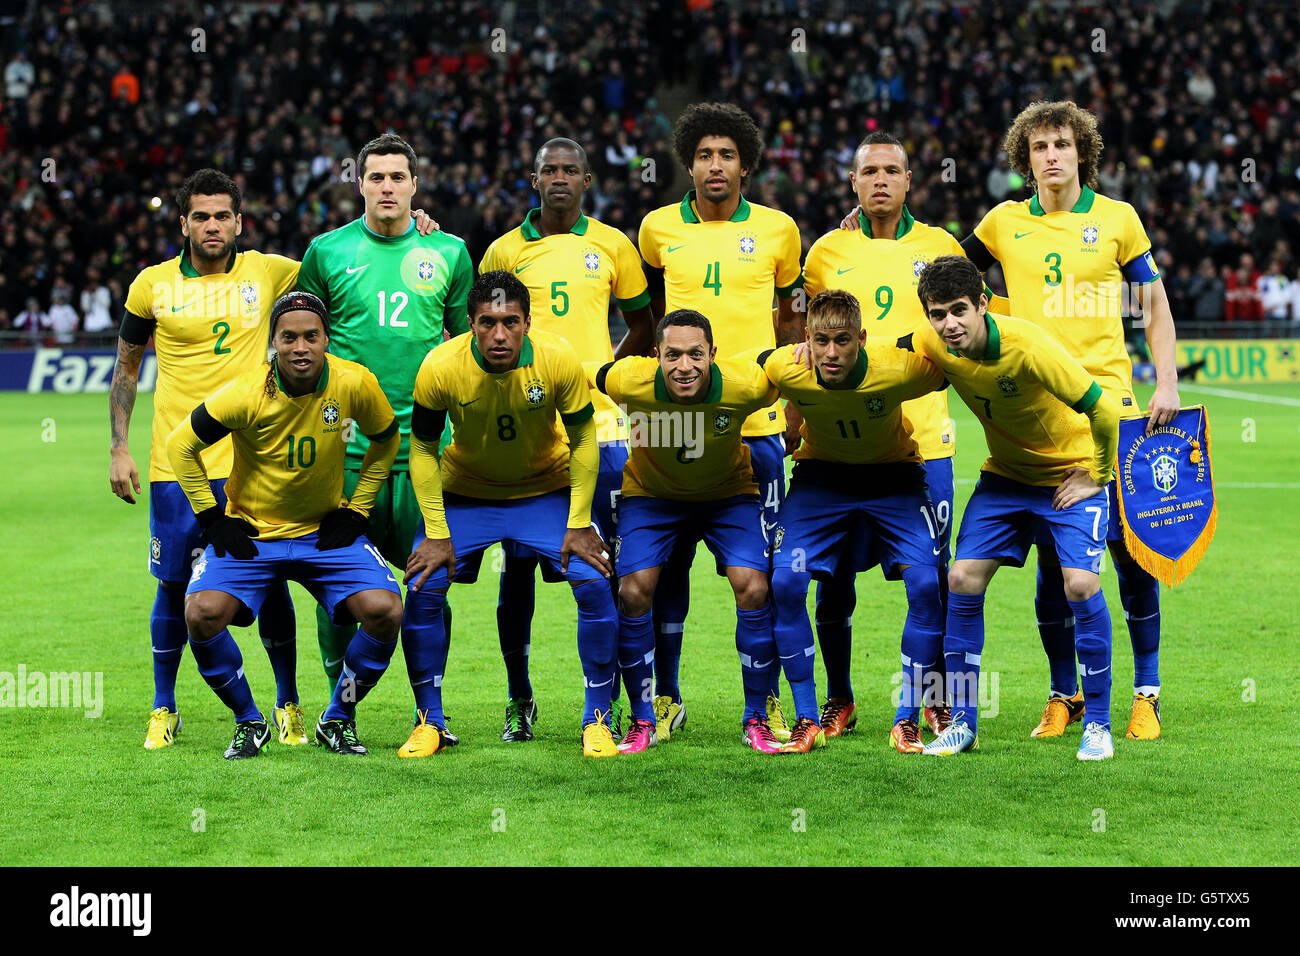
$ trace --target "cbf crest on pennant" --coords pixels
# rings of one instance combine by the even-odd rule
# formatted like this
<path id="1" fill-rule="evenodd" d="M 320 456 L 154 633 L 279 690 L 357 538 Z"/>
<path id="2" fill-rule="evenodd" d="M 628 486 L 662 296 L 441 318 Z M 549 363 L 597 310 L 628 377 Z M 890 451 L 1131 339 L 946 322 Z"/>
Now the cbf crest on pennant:
<path id="1" fill-rule="evenodd" d="M 1147 418 L 1136 418 L 1120 422 L 1118 494 L 1125 544 L 1137 563 L 1160 581 L 1172 586 L 1182 582 L 1200 561 L 1214 535 L 1217 524 L 1217 510 L 1210 457 L 1208 421 L 1204 405 L 1181 409 L 1171 422 L 1146 435 Z"/>

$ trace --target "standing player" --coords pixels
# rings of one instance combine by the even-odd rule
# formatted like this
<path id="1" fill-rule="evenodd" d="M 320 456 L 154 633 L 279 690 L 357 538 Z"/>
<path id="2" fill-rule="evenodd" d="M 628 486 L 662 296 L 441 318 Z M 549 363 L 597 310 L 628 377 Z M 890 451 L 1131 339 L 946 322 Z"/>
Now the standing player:
<path id="1" fill-rule="evenodd" d="M 511 272 L 527 287 L 533 304 L 532 328 L 564 337 L 584 362 L 602 365 L 621 357 L 648 353 L 652 347 L 653 325 L 648 291 L 639 255 L 631 242 L 619 231 L 583 214 L 581 201 L 592 179 L 585 149 L 571 139 L 557 138 L 547 141 L 537 153 L 530 181 L 540 197 L 540 209 L 530 209 L 521 225 L 491 243 L 479 266 L 480 274 L 498 270 Z M 502 740 L 530 741 L 537 710 L 528 673 L 531 622 L 534 608 L 535 555 L 512 548 L 506 554 L 500 581 L 497 615 L 500 645 L 507 672 L 509 698 Z M 616 505 L 627 455 L 626 428 L 619 411 L 608 398 L 598 392 L 592 395 L 600 452 L 600 467 L 592 514 L 604 541 L 614 540 Z M 610 347 L 609 317 L 611 299 L 618 304 L 629 330 L 616 351 Z M 620 732 L 617 676 L 610 723 L 616 737 Z"/>
<path id="2" fill-rule="evenodd" d="M 677 310 L 666 315 L 656 329 L 656 358 L 629 357 L 599 370 L 596 387 L 628 409 L 633 421 L 630 456 L 625 470 L 615 553 L 620 582 L 619 663 L 629 695 L 633 722 L 619 749 L 628 754 L 657 744 L 659 713 L 639 688 L 648 687 L 656 651 L 651 609 L 662 566 L 683 543 L 693 550 L 702 538 L 725 571 L 737 601 L 736 643 L 740 657 L 745 700 L 741 739 L 758 752 L 775 753 L 779 747 L 767 719 L 767 695 L 779 676 L 779 666 L 774 641 L 758 491 L 750 461 L 750 446 L 742 440 L 742 425 L 755 411 L 773 406 L 778 393 L 753 361 L 714 362 L 717 355 L 709 320 L 695 310 Z"/>
<path id="3" fill-rule="evenodd" d="M 359 362 L 375 373 L 396 413 L 402 436 L 398 456 L 371 513 L 368 535 L 384 556 L 397 567 L 405 567 L 421 517 L 407 471 L 412 390 L 420 363 L 428 352 L 444 340 L 444 331 L 453 335 L 466 331 L 465 299 L 474 274 L 463 240 L 441 231 L 422 236 L 411 220 L 411 203 L 417 191 L 416 156 L 411 146 L 395 134 L 386 133 L 364 145 L 357 158 L 359 189 L 365 205 L 363 217 L 314 239 L 305 252 L 298 287 L 319 296 L 331 313 L 333 323 L 332 352 L 339 357 Z M 318 635 L 324 667 L 333 689 L 354 629 L 333 624 L 324 608 L 318 612 Z M 361 433 L 350 433 L 343 493 L 347 494 L 356 486 L 368 442 Z"/>
<path id="4" fill-rule="evenodd" d="M 899 139 L 879 131 L 866 137 L 858 146 L 849 180 L 858 198 L 857 229 L 832 231 L 819 238 L 810 249 L 804 266 L 804 289 L 810 297 L 828 289 L 844 289 L 867 307 L 865 334 L 873 341 L 901 342 L 928 327 L 923 310 L 914 292 L 921 269 L 939 255 L 962 254 L 958 242 L 944 230 L 916 221 L 904 205 L 912 177 L 907 154 Z M 857 719 L 850 677 L 852 616 L 857 601 L 850 568 L 844 567 L 847 576 L 819 581 L 817 595 L 817 631 L 827 675 L 827 702 L 820 715 L 823 728 L 831 738 L 852 730 Z M 937 523 L 941 593 L 945 589 L 953 511 L 953 457 L 955 446 L 945 391 L 906 401 L 902 413 L 925 461 L 926 480 Z M 935 735 L 947 727 L 948 709 L 941 701 L 925 708 L 925 718 Z M 874 565 L 874 555 L 861 564 Z"/>
<path id="5" fill-rule="evenodd" d="M 1094 115 L 1067 101 L 1034 103 L 1017 116 L 1003 144 L 1013 169 L 1035 182 L 1036 192 L 1028 201 L 1005 201 L 990 211 L 962 245 L 967 255 L 983 270 L 1000 261 L 1006 279 L 1011 313 L 1037 323 L 1077 358 L 1128 418 L 1142 415 L 1132 391 L 1132 366 L 1125 347 L 1121 287 L 1127 281 L 1141 301 L 1158 384 L 1149 408 L 1148 432 L 1172 420 L 1179 407 L 1174 327 L 1167 296 L 1144 229 L 1132 205 L 1094 193 L 1103 143 Z M 1152 740 L 1160 735 L 1158 653 L 1160 632 L 1159 583 L 1133 560 L 1124 543 L 1114 480 L 1108 482 L 1109 516 L 1107 539 L 1114 562 L 1134 655 L 1134 696 L 1127 737 Z M 1030 736 L 1057 737 L 1081 714 L 1083 703 L 1078 690 L 1071 616 L 1051 540 L 1045 530 L 1039 534 L 1037 617 L 1051 672 L 1051 688 L 1042 719 Z"/>
<path id="6" fill-rule="evenodd" d="M 231 623 L 250 624 L 269 593 L 290 578 L 304 585 L 336 620 L 361 621 L 362 627 L 346 650 L 343 675 L 316 727 L 316 740 L 338 754 L 365 755 L 355 729 L 355 706 L 380 679 L 395 649 L 402 613 L 401 597 L 386 563 L 362 536 L 369 510 L 398 450 L 398 428 L 392 409 L 372 373 L 360 365 L 326 355 L 330 327 L 329 314 L 317 297 L 294 291 L 276 301 L 269 323 L 275 357 L 264 366 L 245 372 L 199 404 L 172 432 L 166 446 L 172 467 L 210 543 L 189 579 L 185 617 L 196 662 L 207 683 L 236 716 L 236 730 L 226 759 L 255 757 L 270 735 L 243 673 L 241 653 L 226 627 Z M 233 433 L 233 461 L 225 507 L 213 496 L 202 458 L 203 449 Z M 343 495 L 344 422 L 350 420 L 371 440 L 354 493 Z"/>
<path id="7" fill-rule="evenodd" d="M 932 329 L 914 338 L 919 351 L 939 367 L 983 425 L 990 452 L 975 490 L 965 507 L 950 575 L 944 648 L 948 689 L 953 711 L 950 727 L 925 747 L 923 753 L 944 756 L 978 748 L 978 675 L 984 640 L 984 593 L 999 565 L 1022 566 L 1038 525 L 1048 527 L 1061 557 L 1067 599 L 1077 622 L 1076 650 L 1083 670 L 1084 728 L 1079 760 L 1104 760 L 1114 756 L 1109 716 L 1111 624 L 1099 576 L 1109 504 L 1104 492 L 1116 453 L 1119 407 L 1060 345 L 1035 324 L 989 313 L 980 271 L 968 258 L 942 255 L 923 270 L 918 289 Z"/>
<path id="8" fill-rule="evenodd" d="M 939 522 L 927 490 L 927 473 L 904 411 L 921 397 L 947 385 L 931 362 L 889 341 L 869 342 L 856 297 L 839 289 L 814 295 L 807 310 L 808 344 L 813 370 L 793 358 L 793 346 L 758 356 L 770 381 L 803 412 L 802 443 L 794 453 L 796 463 L 772 544 L 775 639 L 798 715 L 791 740 L 781 749 L 806 753 L 824 733 L 824 717 L 818 718 L 813 669 L 813 637 L 806 606 L 809 581 L 835 579 L 853 590 L 855 549 L 845 545 L 862 540 L 880 562 L 887 578 L 903 580 L 909 603 L 901 641 L 903 692 L 891 733 L 891 742 L 900 753 L 922 752 L 918 718 L 921 705 L 933 710 L 943 695 L 922 700 L 923 689 L 942 686 L 940 663 L 943 617 L 939 577 Z"/>
<path id="9" fill-rule="evenodd" d="M 166 455 L 166 438 L 186 414 L 233 377 L 264 362 L 271 305 L 294 284 L 299 264 L 283 257 L 236 249 L 236 238 L 242 233 L 241 192 L 235 182 L 215 169 L 200 169 L 185 180 L 176 196 L 184 245 L 179 257 L 144 269 L 133 281 L 127 295 L 110 395 L 111 439 L 110 485 L 113 493 L 131 505 L 141 490 L 137 468 L 129 452 L 128 435 L 142 356 L 152 336 L 158 363 L 149 469 L 150 550 L 149 569 L 159 582 L 150 621 L 155 694 L 144 747 L 152 750 L 171 745 L 182 726 L 175 695 L 177 675 L 187 638 L 184 610 L 185 582 L 205 542 Z M 269 655 L 277 686 L 275 718 L 283 744 L 307 743 L 296 687 L 295 619 L 287 587 L 281 581 L 268 595 L 258 620 L 260 635 Z M 220 441 L 202 454 L 211 494 L 222 503 L 233 460 L 232 442 Z"/>
<path id="10" fill-rule="evenodd" d="M 592 405 L 585 372 L 572 347 L 556 336 L 530 332 L 528 289 L 510 273 L 492 270 L 477 278 L 468 295 L 471 333 L 428 355 L 422 364 L 415 384 L 411 452 L 412 476 L 424 521 L 407 567 L 408 595 L 403 632 L 408 668 L 417 700 L 417 724 L 398 756 L 425 758 L 459 741 L 445 730 L 441 687 L 449 648 L 441 610 L 459 558 L 474 567 L 484 548 L 499 541 L 530 551 L 571 584 L 578 609 L 578 648 L 586 687 L 582 734 L 584 756 L 607 757 L 618 755 L 607 723 L 618 636 L 613 598 L 606 580 L 613 572 L 590 517 L 599 459 Z M 453 420 L 455 437 L 438 461 L 437 446 L 448 416 Z M 557 413 L 567 432 L 567 447 L 556 421 Z"/>
<path id="11" fill-rule="evenodd" d="M 662 207 L 647 215 L 639 230 L 639 247 L 650 273 L 652 308 L 657 317 L 671 310 L 692 309 L 712 317 L 719 354 L 724 358 L 803 340 L 803 318 L 793 310 L 793 296 L 800 283 L 801 237 L 793 220 L 782 212 L 747 201 L 742 192 L 762 155 L 762 137 L 752 118 L 736 106 L 719 103 L 693 104 L 683 112 L 674 129 L 673 146 L 677 158 L 691 174 L 694 186 L 679 204 Z M 666 565 L 654 603 L 656 643 L 656 710 L 659 738 L 665 740 L 686 721 L 678 680 L 683 626 L 689 603 L 689 570 L 694 551 L 677 553 Z M 784 493 L 785 422 L 776 403 L 749 416 L 743 428 L 761 498 L 765 534 L 773 524 Z M 772 728 L 783 735 L 788 732 L 772 685 Z"/>

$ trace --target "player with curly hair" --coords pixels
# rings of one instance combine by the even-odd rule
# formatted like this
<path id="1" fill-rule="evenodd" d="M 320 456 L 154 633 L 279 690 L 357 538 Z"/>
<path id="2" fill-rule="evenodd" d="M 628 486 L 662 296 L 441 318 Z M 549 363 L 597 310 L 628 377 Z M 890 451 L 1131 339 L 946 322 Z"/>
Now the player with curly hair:
<path id="1" fill-rule="evenodd" d="M 1132 387 L 1132 370 L 1124 340 L 1121 290 L 1126 282 L 1141 305 L 1157 375 L 1157 387 L 1148 410 L 1148 432 L 1170 421 L 1179 409 L 1174 326 L 1168 299 L 1145 231 L 1132 205 L 1095 193 L 1102 143 L 1095 116 L 1070 101 L 1039 102 L 1027 106 L 1013 122 L 1003 143 L 1012 168 L 1034 183 L 1034 195 L 1027 200 L 1003 202 L 988 213 L 961 247 L 982 270 L 999 261 L 1006 279 L 1011 314 L 1034 321 L 1075 356 L 1120 408 L 1123 417 L 1141 417 Z M 1127 737 L 1150 740 L 1160 735 L 1158 658 L 1160 619 L 1158 582 L 1135 562 L 1124 544 L 1114 480 L 1108 486 L 1110 521 L 1107 538 L 1115 565 L 1134 654 L 1134 699 Z M 1041 637 L 1051 668 L 1050 698 L 1032 737 L 1060 737 L 1068 725 L 1081 717 L 1084 707 L 1076 673 L 1074 622 L 1051 537 L 1040 533 L 1037 613 Z"/>
<path id="2" fill-rule="evenodd" d="M 653 312 L 657 320 L 667 312 L 690 308 L 710 317 L 720 359 L 803 340 L 803 316 L 794 310 L 794 294 L 801 284 L 801 241 L 797 226 L 786 213 L 748 201 L 742 193 L 762 157 L 762 137 L 753 119 L 736 105 L 700 102 L 685 109 L 674 128 L 673 146 L 676 157 L 691 174 L 694 186 L 679 203 L 662 207 L 645 216 L 639 232 L 639 248 L 647 267 Z M 675 553 L 664 567 L 654 599 L 656 668 L 655 709 L 659 741 L 684 724 L 686 715 L 677 680 L 684 622 L 689 602 L 689 570 L 694 547 Z M 798 430 L 797 411 L 792 426 L 775 403 L 746 418 L 742 433 L 749 448 L 762 503 L 764 531 L 772 527 L 784 495 L 784 433 Z M 779 670 L 774 661 L 770 669 L 772 730 L 780 736 L 789 735 L 775 694 Z"/>

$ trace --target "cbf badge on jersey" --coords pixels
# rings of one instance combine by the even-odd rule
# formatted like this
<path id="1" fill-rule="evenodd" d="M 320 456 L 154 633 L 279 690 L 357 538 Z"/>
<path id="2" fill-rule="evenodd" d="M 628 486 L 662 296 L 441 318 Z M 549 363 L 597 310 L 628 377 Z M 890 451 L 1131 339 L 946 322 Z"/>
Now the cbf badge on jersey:
<path id="1" fill-rule="evenodd" d="M 1167 585 L 1180 584 L 1200 561 L 1214 535 L 1218 521 L 1210 457 L 1208 421 L 1204 405 L 1181 409 L 1171 422 L 1146 435 L 1147 418 L 1130 419 L 1120 422 L 1118 495 L 1126 547 L 1139 565 Z"/>

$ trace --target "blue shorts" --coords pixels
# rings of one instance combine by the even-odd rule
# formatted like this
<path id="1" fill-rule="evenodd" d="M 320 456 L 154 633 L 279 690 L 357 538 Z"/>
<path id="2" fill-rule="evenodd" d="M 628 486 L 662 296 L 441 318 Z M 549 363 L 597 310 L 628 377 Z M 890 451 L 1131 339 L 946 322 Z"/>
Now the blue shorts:
<path id="1" fill-rule="evenodd" d="M 1124 541 L 1123 527 L 1117 495 L 1117 481 L 1113 478 L 1107 485 L 1106 493 L 1108 501 L 1109 517 L 1107 523 L 1106 542 Z M 1040 527 L 1035 539 L 1036 545 L 1051 545 L 1053 540 L 1049 529 L 1045 525 Z"/>
<path id="2" fill-rule="evenodd" d="M 532 556 L 540 560 L 546 579 L 574 584 L 592 580 L 605 580 L 604 575 L 580 558 L 570 557 L 567 572 L 560 570 L 561 552 L 568 522 L 570 491 L 566 489 L 518 499 L 496 500 L 473 498 L 452 494 L 444 494 L 445 515 L 456 560 L 455 583 L 473 583 L 477 578 L 483 550 L 498 541 L 513 554 Z M 446 569 L 439 569 L 426 581 L 425 588 L 446 588 L 448 584 Z M 412 548 L 418 547 L 427 537 L 422 521 Z"/>
<path id="3" fill-rule="evenodd" d="M 773 566 L 799 566 L 823 580 L 840 572 L 864 571 L 880 563 L 887 579 L 899 579 L 899 565 L 937 567 L 942 549 L 938 545 L 939 524 L 926 490 L 926 471 L 917 463 L 854 466 L 814 460 L 796 463 L 790 491 L 783 506 L 773 543 Z M 873 489 L 875 493 L 864 494 L 863 489 Z"/>
<path id="4" fill-rule="evenodd" d="M 742 495 L 713 501 L 684 501 L 643 496 L 625 496 L 620 500 L 619 531 L 614 552 L 617 571 L 622 575 L 665 564 L 675 545 L 689 545 L 689 554 L 703 539 L 721 567 L 747 567 L 767 572 L 769 566 L 762 529 L 762 513 L 757 496 Z"/>
<path id="5" fill-rule="evenodd" d="M 302 584 L 330 614 L 335 624 L 341 626 L 356 622 L 344 604 L 347 598 L 359 592 L 376 589 L 389 591 L 400 596 L 400 592 L 385 560 L 368 538 L 361 536 L 350 546 L 326 551 L 316 550 L 318 535 L 314 532 L 300 537 L 268 540 L 253 539 L 259 554 L 248 560 L 217 556 L 209 545 L 194 566 L 186 594 L 215 590 L 232 595 L 245 606 L 232 621 L 239 627 L 252 624 L 272 586 L 282 580 L 292 580 Z"/>
<path id="6" fill-rule="evenodd" d="M 623 441 L 601 443 L 597 483 L 592 508 L 592 520 L 605 543 L 611 543 L 617 532 L 617 508 L 622 486 L 624 467 L 629 455 L 627 443 Z M 511 558 L 534 557 L 532 551 L 521 547 L 512 542 L 505 542 L 502 550 Z M 543 580 L 550 583 L 568 580 L 557 566 L 543 565 Z M 458 580 L 466 580 L 458 574 Z"/>
<path id="7" fill-rule="evenodd" d="M 189 579 L 194 564 L 200 558 L 207 543 L 187 497 L 178 482 L 174 481 L 151 481 L 149 502 L 150 540 L 149 570 L 159 581 L 179 583 Z M 224 509 L 227 503 L 225 488 L 226 478 L 208 482 L 218 505 Z"/>
<path id="8" fill-rule="evenodd" d="M 1061 566 L 1100 573 L 1110 504 L 1104 494 L 1096 494 L 1063 511 L 1054 510 L 1052 503 L 1056 487 L 1031 486 L 988 472 L 983 472 L 964 511 L 956 548 L 957 560 L 996 559 L 1021 568 L 1041 523 L 1043 530 L 1051 534 Z"/>
<path id="9" fill-rule="evenodd" d="M 763 515 L 765 535 L 774 526 L 785 497 L 785 447 L 784 436 L 780 433 L 773 435 L 747 437 L 743 439 L 750 451 L 751 465 L 757 485 Z"/>

